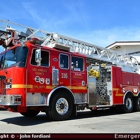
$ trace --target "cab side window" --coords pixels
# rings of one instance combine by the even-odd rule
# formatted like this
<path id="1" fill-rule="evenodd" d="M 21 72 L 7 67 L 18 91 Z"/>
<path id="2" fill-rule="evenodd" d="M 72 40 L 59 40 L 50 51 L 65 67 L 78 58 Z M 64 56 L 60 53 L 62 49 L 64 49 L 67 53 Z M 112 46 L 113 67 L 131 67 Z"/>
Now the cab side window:
<path id="1" fill-rule="evenodd" d="M 60 54 L 60 62 L 59 60 L 60 64 L 59 63 L 60 67 L 60 68 L 64 69 L 68 69 L 69 67 L 69 62 L 68 64 L 69 59 L 68 55 L 64 54 Z"/>
<path id="2" fill-rule="evenodd" d="M 79 71 L 83 71 L 83 69 L 84 63 L 83 58 L 76 57 L 72 57 L 72 65 L 71 63 L 72 70 Z"/>
<path id="3" fill-rule="evenodd" d="M 42 57 L 41 62 L 41 66 L 49 66 L 49 52 L 45 51 L 41 51 L 41 59 Z M 37 65 L 37 63 L 35 61 L 35 50 L 37 49 L 34 49 L 32 54 L 31 63 L 33 65 Z"/>
<path id="4" fill-rule="evenodd" d="M 41 58 L 42 58 L 41 62 L 41 66 L 49 66 L 49 52 L 43 51 L 41 51 Z"/>

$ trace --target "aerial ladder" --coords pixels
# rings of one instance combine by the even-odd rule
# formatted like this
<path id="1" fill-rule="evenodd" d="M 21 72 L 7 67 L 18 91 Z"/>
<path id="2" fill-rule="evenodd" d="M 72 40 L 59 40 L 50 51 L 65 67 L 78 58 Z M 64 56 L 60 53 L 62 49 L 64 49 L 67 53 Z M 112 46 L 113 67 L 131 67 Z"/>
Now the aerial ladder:
<path id="1" fill-rule="evenodd" d="M 115 51 L 110 50 L 93 44 L 89 43 L 76 39 L 69 37 L 53 32 L 52 33 L 44 30 L 38 29 L 33 28 L 29 27 L 16 23 L 5 20 L 0 19 L 0 44 L 7 48 L 6 46 L 8 46 L 8 40 L 9 38 L 14 40 L 13 44 L 15 43 L 21 42 L 21 43 L 31 38 L 38 38 L 41 42 L 41 46 L 47 46 L 53 48 L 57 48 L 68 51 L 73 52 L 77 52 L 85 55 L 87 59 L 87 61 L 91 63 L 94 61 L 99 61 L 105 63 L 109 63 L 116 66 L 120 67 L 125 71 L 138 73 L 139 71 L 139 67 L 138 62 L 135 57 L 134 57 L 130 55 L 122 54 Z"/>

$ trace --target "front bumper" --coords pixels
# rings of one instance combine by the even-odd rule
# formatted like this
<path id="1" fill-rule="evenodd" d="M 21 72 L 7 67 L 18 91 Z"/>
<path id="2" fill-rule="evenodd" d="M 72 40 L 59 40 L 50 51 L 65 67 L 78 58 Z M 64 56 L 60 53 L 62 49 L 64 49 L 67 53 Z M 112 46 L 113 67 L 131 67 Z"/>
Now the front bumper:
<path id="1" fill-rule="evenodd" d="M 21 105 L 21 95 L 0 95 L 0 105 L 9 106 Z"/>

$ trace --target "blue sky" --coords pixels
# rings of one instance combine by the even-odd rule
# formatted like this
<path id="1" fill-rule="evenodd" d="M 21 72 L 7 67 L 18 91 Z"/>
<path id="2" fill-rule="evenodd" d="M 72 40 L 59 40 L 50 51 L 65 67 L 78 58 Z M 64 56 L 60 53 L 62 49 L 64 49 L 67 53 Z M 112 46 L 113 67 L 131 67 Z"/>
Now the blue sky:
<path id="1" fill-rule="evenodd" d="M 31 0 L 7 0 L 9 1 L 4 0 L 0 0 L 0 19 L 8 20 L 28 26 L 35 28 L 38 28 L 52 32 L 56 32 L 61 34 L 75 38 L 97 45 L 103 47 L 105 47 L 112 43 L 116 41 L 140 41 L 140 0 Z"/>

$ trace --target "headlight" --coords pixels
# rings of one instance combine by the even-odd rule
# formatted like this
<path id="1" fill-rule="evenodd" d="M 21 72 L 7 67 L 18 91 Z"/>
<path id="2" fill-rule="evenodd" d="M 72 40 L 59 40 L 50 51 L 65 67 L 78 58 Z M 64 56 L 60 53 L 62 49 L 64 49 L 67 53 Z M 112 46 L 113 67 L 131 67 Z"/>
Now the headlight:
<path id="1" fill-rule="evenodd" d="M 6 89 L 8 89 L 12 88 L 12 85 L 10 84 L 6 84 Z"/>
<path id="2" fill-rule="evenodd" d="M 12 79 L 10 78 L 8 79 L 6 79 L 6 83 L 5 88 L 7 89 L 11 89 L 12 87 Z"/>

